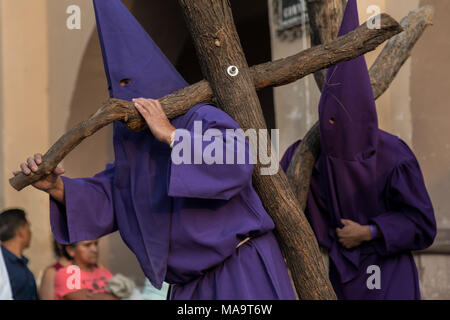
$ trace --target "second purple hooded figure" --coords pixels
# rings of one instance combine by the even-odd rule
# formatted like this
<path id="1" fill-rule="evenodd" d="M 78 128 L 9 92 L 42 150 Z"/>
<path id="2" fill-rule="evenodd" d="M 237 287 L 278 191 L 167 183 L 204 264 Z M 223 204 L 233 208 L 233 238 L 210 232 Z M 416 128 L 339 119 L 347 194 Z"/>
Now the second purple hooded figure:
<path id="1" fill-rule="evenodd" d="M 360 57 L 329 69 L 319 105 L 319 114 L 321 153 L 314 168 L 305 212 L 320 245 L 329 252 L 330 279 L 339 299 L 421 299 L 417 271 L 411 251 L 423 249 L 431 245 L 436 234 L 436 225 L 433 208 L 416 158 L 407 145 L 400 139 L 378 128 L 376 108 L 369 76 L 364 57 Z M 347 6 L 339 35 L 344 35 L 359 26 L 356 0 L 349 0 Z M 282 167 L 287 170 L 299 141 L 287 150 L 281 162 Z"/>

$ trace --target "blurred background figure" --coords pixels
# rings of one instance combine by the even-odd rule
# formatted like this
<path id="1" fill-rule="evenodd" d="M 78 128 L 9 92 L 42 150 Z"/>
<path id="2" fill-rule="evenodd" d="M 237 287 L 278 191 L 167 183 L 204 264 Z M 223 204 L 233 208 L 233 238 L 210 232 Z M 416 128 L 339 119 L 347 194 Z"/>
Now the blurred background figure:
<path id="1" fill-rule="evenodd" d="M 61 269 L 71 264 L 72 264 L 71 258 L 68 254 L 66 250 L 66 245 L 59 244 L 52 236 L 53 249 L 56 261 L 54 264 L 46 268 L 43 275 L 40 283 L 39 292 L 39 296 L 41 300 L 54 300 L 55 296 L 54 292 L 55 278 L 57 272 Z"/>
<path id="2" fill-rule="evenodd" d="M 67 252 L 68 258 L 71 258 L 71 263 L 59 269 L 56 273 L 54 280 L 54 300 L 117 300 L 130 298 L 135 291 L 135 287 L 134 282 L 119 274 L 115 276 L 107 269 L 98 264 L 99 249 L 98 246 L 98 240 L 85 241 L 77 242 L 67 246 L 63 246 L 63 252 Z"/>
<path id="3" fill-rule="evenodd" d="M 0 300 L 13 300 L 12 293 L 9 278 L 5 263 L 4 262 L 3 253 L 2 255 L 2 250 L 0 250 Z"/>
<path id="4" fill-rule="evenodd" d="M 98 266 L 98 257 L 99 253 L 97 240 L 79 242 L 68 245 L 65 249 L 67 253 L 72 260 L 72 263 L 58 270 L 54 280 L 54 298 L 57 300 L 117 300 L 118 298 L 106 292 L 106 282 L 113 277 L 109 270 Z"/>
<path id="5" fill-rule="evenodd" d="M 38 294 L 35 279 L 28 267 L 28 259 L 22 254 L 30 245 L 31 234 L 30 225 L 26 218 L 26 213 L 20 209 L 11 209 L 2 212 L 0 215 L 0 230 L 1 252 L 3 262 L 1 268 L 7 272 L 7 278 L 2 276 L 3 281 L 9 281 L 12 299 L 17 300 L 38 300 Z"/>

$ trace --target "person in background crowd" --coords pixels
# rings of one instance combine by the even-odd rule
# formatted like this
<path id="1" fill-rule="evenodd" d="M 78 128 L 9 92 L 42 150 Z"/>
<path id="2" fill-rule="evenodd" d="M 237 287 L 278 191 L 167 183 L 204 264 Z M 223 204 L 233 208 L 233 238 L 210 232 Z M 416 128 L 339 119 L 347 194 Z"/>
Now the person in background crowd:
<path id="1" fill-rule="evenodd" d="M 66 250 L 67 246 L 59 244 L 53 237 L 53 248 L 56 259 L 56 263 L 46 268 L 43 275 L 40 285 L 39 290 L 39 295 L 41 300 L 54 300 L 55 296 L 54 292 L 55 278 L 57 272 L 61 269 L 71 264 L 71 259 Z"/>
<path id="2" fill-rule="evenodd" d="M 38 294 L 34 276 L 28 267 L 28 259 L 22 255 L 25 249 L 30 246 L 31 234 L 30 225 L 26 218 L 26 213 L 20 209 L 12 209 L 1 212 L 0 216 L 0 230 L 1 252 L 9 281 L 13 300 L 38 300 Z"/>
<path id="3" fill-rule="evenodd" d="M 2 250 L 0 250 L 0 300 L 11 300 L 13 299 L 8 273 L 4 260 L 2 252 Z"/>
<path id="4" fill-rule="evenodd" d="M 99 252 L 97 239 L 90 241 L 83 241 L 72 244 L 66 247 L 66 251 L 73 261 L 73 264 L 67 266 L 62 268 L 56 273 L 55 280 L 54 294 L 55 300 L 118 300 L 119 298 L 111 294 L 106 291 L 106 284 L 113 276 L 109 270 L 98 266 L 98 256 Z"/>

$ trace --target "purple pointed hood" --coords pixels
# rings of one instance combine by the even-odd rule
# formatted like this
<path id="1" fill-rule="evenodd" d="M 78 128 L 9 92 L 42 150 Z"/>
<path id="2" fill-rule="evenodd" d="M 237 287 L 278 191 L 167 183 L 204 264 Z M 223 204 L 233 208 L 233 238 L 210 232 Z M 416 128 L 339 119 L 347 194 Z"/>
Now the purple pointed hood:
<path id="1" fill-rule="evenodd" d="M 348 160 L 354 160 L 363 159 L 369 156 L 374 152 L 377 143 L 378 127 L 376 108 L 371 83 L 364 56 L 361 56 L 350 61 L 341 63 L 329 69 L 326 78 L 319 106 L 321 137 L 323 150 L 329 155 Z M 342 36 L 356 29 L 359 25 L 358 13 L 356 0 L 349 0 L 345 11 L 343 21 L 338 36 Z"/>
<path id="2" fill-rule="evenodd" d="M 161 51 L 148 34 L 120 0 L 94 0 L 94 5 L 98 31 L 109 88 L 111 97 L 127 100 L 137 97 L 143 97 L 157 99 L 189 85 L 181 76 Z M 131 81 L 126 85 L 121 87 L 120 81 L 126 79 Z"/>
<path id="3" fill-rule="evenodd" d="M 172 200 L 167 194 L 166 182 L 170 160 L 170 147 L 156 140 L 149 130 L 134 132 L 127 129 L 124 124 L 117 121 L 114 125 L 114 148 L 115 154 L 113 187 L 114 193 L 114 211 L 121 235 L 124 241 L 135 254 L 146 276 L 156 288 L 161 288 L 166 273 L 169 248 L 172 205 Z M 139 97 L 158 99 L 188 85 L 172 65 L 147 33 L 120 0 L 94 0 L 94 7 L 106 74 L 111 97 L 127 100 Z M 122 87 L 121 80 L 126 80 L 127 84 Z"/>
<path id="4" fill-rule="evenodd" d="M 326 206 L 330 215 L 326 217 L 315 217 L 318 221 L 315 232 L 323 238 L 318 240 L 329 248 L 329 255 L 337 269 L 343 283 L 349 281 L 358 274 L 360 261 L 360 248 L 346 249 L 339 243 L 335 228 L 342 227 L 341 219 L 348 219 L 363 224 L 367 224 L 370 217 L 376 215 L 376 206 L 367 207 L 368 203 L 377 203 L 376 174 L 376 155 L 379 131 L 374 97 L 365 59 L 361 56 L 350 61 L 341 63 L 329 69 L 327 75 L 319 105 L 319 118 L 322 153 L 318 163 L 320 174 L 320 187 L 326 195 Z M 339 35 L 342 36 L 358 27 L 359 23 L 356 0 L 348 0 Z"/>

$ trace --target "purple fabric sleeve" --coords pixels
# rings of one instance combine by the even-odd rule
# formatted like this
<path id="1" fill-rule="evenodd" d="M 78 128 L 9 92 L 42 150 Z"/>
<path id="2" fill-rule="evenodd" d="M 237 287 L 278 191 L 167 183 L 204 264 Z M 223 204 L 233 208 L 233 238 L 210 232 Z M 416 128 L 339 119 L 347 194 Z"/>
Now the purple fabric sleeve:
<path id="1" fill-rule="evenodd" d="M 112 179 L 114 168 L 110 168 L 92 177 L 94 178 L 87 178 L 71 179 L 66 177 L 62 177 L 64 184 L 66 205 L 65 206 L 50 197 L 50 220 L 52 231 L 57 241 L 63 244 L 68 244 L 80 241 L 97 239 L 104 235 L 111 233 L 117 230 L 113 207 L 112 188 Z"/>
<path id="2" fill-rule="evenodd" d="M 377 239 L 380 235 L 378 229 L 376 225 L 369 225 L 369 227 L 371 235 L 371 239 L 374 240 L 372 239 Z"/>
<path id="3" fill-rule="evenodd" d="M 190 132 L 190 137 L 184 137 L 175 142 L 172 152 L 177 152 L 177 145 L 182 142 L 182 139 L 190 139 L 191 151 L 190 164 L 183 163 L 179 164 L 171 163 L 168 192 L 169 196 L 178 197 L 213 199 L 228 200 L 240 192 L 243 188 L 251 183 L 252 179 L 253 165 L 248 162 L 249 146 L 248 140 L 239 139 L 235 139 L 233 157 L 233 164 L 226 164 L 226 149 L 231 147 L 232 143 L 227 144 L 226 133 L 226 129 L 239 129 L 237 123 L 230 117 L 223 112 L 213 107 L 208 106 L 201 109 L 195 116 L 193 121 L 202 121 L 203 134 L 208 129 L 216 129 L 217 136 L 215 136 L 211 139 L 221 139 L 223 148 L 222 159 L 223 164 L 206 164 L 203 155 L 205 150 L 211 143 L 210 141 L 202 142 L 202 135 L 194 134 L 194 123 L 186 129 Z M 246 158 L 245 164 L 237 164 L 237 152 L 240 143 L 240 150 L 244 150 Z M 197 154 L 202 160 L 202 164 L 194 164 L 195 152 L 203 154 Z M 194 151 L 194 145 L 196 139 L 201 142 L 201 147 Z"/>
<path id="4" fill-rule="evenodd" d="M 391 206 L 391 210 L 381 214 L 371 219 L 371 223 L 375 223 L 381 231 L 384 240 L 379 244 L 377 248 L 380 254 L 385 255 L 392 254 L 404 251 L 420 250 L 429 247 L 432 243 L 436 234 L 436 223 L 434 215 L 434 211 L 425 186 L 419 166 L 415 159 L 411 159 L 398 166 L 394 171 L 391 177 L 389 194 Z"/>

